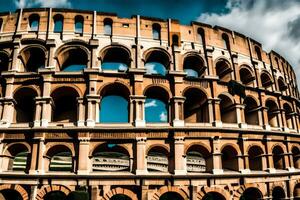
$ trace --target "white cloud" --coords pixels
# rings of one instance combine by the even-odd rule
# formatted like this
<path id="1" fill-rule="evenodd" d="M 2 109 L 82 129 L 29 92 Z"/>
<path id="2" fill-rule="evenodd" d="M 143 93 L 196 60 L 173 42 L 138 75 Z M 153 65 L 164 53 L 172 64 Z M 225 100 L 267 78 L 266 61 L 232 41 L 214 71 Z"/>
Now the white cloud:
<path id="1" fill-rule="evenodd" d="M 157 100 L 152 100 L 152 101 L 145 103 L 145 108 L 150 107 L 156 107 L 157 106 L 156 101 Z"/>
<path id="2" fill-rule="evenodd" d="M 159 117 L 160 117 L 160 121 L 165 122 L 167 121 L 167 114 L 164 112 L 162 112 Z"/>
<path id="3" fill-rule="evenodd" d="M 15 5 L 19 8 L 28 8 L 37 6 L 38 7 L 57 7 L 67 8 L 71 7 L 71 2 L 68 0 L 15 0 Z"/>
<path id="4" fill-rule="evenodd" d="M 146 73 L 149 74 L 159 74 L 157 73 L 159 72 L 154 69 L 156 65 L 153 63 L 148 63 L 145 65 L 146 71 Z"/>
<path id="5" fill-rule="evenodd" d="M 262 43 L 263 47 L 268 51 L 273 50 L 285 57 L 293 67 L 297 75 L 298 81 L 298 85 L 300 85 L 300 37 L 299 33 L 300 25 L 300 0 L 290 0 L 286 1 L 278 0 L 253 0 L 249 1 L 241 0 L 228 0 L 226 7 L 228 12 L 219 14 L 213 13 L 203 13 L 198 19 L 198 21 L 204 22 L 209 24 L 222 26 L 244 34 Z"/>

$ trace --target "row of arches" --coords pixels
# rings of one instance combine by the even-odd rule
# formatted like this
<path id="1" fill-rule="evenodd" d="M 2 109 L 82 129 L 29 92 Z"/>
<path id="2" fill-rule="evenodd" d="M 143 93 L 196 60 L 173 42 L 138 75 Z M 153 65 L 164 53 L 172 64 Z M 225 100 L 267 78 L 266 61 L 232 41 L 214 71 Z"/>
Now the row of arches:
<path id="1" fill-rule="evenodd" d="M 99 113 L 100 117 L 95 121 L 105 123 L 129 123 L 130 119 L 130 95 L 131 93 L 128 87 L 120 83 L 112 83 L 104 87 L 100 93 Z M 172 111 L 172 106 L 169 92 L 163 88 L 158 86 L 147 87 L 144 93 L 145 99 L 144 110 L 145 108 L 145 121 L 151 123 L 165 123 L 170 122 Z M 78 98 L 81 96 L 75 88 L 64 86 L 56 89 L 51 93 L 53 103 L 52 122 L 77 122 L 78 118 Z M 210 116 L 209 107 L 211 103 L 206 93 L 202 89 L 192 87 L 184 91 L 183 96 L 185 99 L 183 106 L 183 118 L 186 123 L 206 123 L 210 122 Z M 15 91 L 13 97 L 16 103 L 15 108 L 16 112 L 14 122 L 19 123 L 34 121 L 36 105 L 35 100 L 39 95 L 37 91 L 30 87 L 23 87 Z M 245 123 L 252 125 L 262 125 L 262 115 L 264 111 L 260 106 L 258 101 L 251 96 L 246 96 L 242 103 L 245 106 L 243 110 L 245 119 Z M 223 93 L 218 96 L 219 100 L 221 120 L 224 123 L 237 123 L 237 110 L 236 103 L 232 96 L 226 93 Z M 269 98 L 264 105 L 267 112 L 267 123 L 272 127 L 280 127 L 281 111 L 275 100 Z M 294 116 L 295 113 L 289 103 L 283 103 L 283 109 L 287 128 L 296 129 L 297 125 Z"/>
<path id="2" fill-rule="evenodd" d="M 234 195 L 233 199 L 238 200 L 258 200 L 266 198 L 270 198 L 275 200 L 286 199 L 288 198 L 284 188 L 281 186 L 276 186 L 272 188 L 269 194 L 264 194 L 263 188 L 259 188 L 254 186 L 245 187 L 241 194 L 238 190 Z M 78 199 L 73 195 L 72 197 L 73 192 L 68 188 L 63 186 L 57 185 L 51 185 L 53 186 L 42 187 L 36 196 L 38 200 L 42 199 L 47 200 L 66 200 Z M 163 186 L 154 194 L 152 200 L 189 200 L 189 195 L 184 190 L 174 187 Z M 28 194 L 22 186 L 18 185 L 13 186 L 9 185 L 1 185 L 0 197 L 5 200 L 11 199 L 18 200 L 28 200 Z M 137 200 L 139 195 L 134 192 L 130 189 L 118 187 L 112 189 L 103 196 L 102 199 L 107 200 Z M 231 198 L 228 192 L 218 187 L 211 187 L 213 188 L 204 187 L 201 191 L 197 193 L 197 199 L 208 200 L 214 199 L 215 200 L 225 200 Z M 299 191 L 300 185 L 296 184 L 293 191 L 293 199 L 299 199 Z M 242 188 L 246 186 L 241 186 Z"/>
<path id="3" fill-rule="evenodd" d="M 124 145 L 112 142 L 100 144 L 90 151 L 89 160 L 89 168 L 91 172 L 108 172 L 125 171 L 130 172 L 134 171 L 133 167 L 135 162 L 134 157 Z M 272 158 L 272 163 L 267 164 L 269 161 L 264 149 L 258 145 L 253 145 L 248 150 L 244 156 L 247 156 L 249 170 L 254 171 L 263 171 L 268 168 L 272 168 L 280 170 L 284 170 L 291 166 L 284 161 L 286 153 L 280 145 L 273 146 L 271 154 Z M 78 160 L 72 147 L 62 144 L 58 144 L 48 148 L 44 155 L 44 164 L 46 167 L 45 171 L 60 171 L 75 172 Z M 213 157 L 213 153 L 203 145 L 194 144 L 187 149 L 184 156 L 185 168 L 188 173 L 197 173 L 212 172 L 214 168 Z M 3 154 L 2 169 L 10 171 L 23 171 L 27 172 L 30 166 L 31 159 L 35 159 L 35 154 L 31 157 L 30 148 L 22 143 L 8 145 Z M 146 168 L 148 172 L 164 172 L 166 173 L 174 171 L 174 157 L 169 150 L 162 146 L 155 145 L 147 149 L 146 154 Z M 235 147 L 229 144 L 222 147 L 220 151 L 221 158 L 220 169 L 227 171 L 241 171 L 242 167 L 239 163 L 240 153 Z M 300 170 L 300 162 L 299 158 L 300 154 L 299 148 L 293 147 L 291 151 L 293 160 L 293 167 Z"/>
<path id="4" fill-rule="evenodd" d="M 85 43 L 81 44 L 80 42 L 76 44 L 66 45 L 59 48 L 55 54 L 55 58 L 58 68 L 62 71 L 79 71 L 88 67 L 90 60 L 90 56 L 89 49 Z M 100 52 L 99 61 L 103 70 L 108 70 L 125 71 L 130 68 L 132 59 L 131 54 L 129 49 L 120 45 L 107 46 Z M 146 69 L 146 74 L 153 74 L 165 76 L 170 68 L 172 59 L 169 53 L 163 49 L 157 48 L 152 48 L 145 52 L 144 59 L 144 65 Z M 37 70 L 46 66 L 47 56 L 47 49 L 42 45 L 30 45 L 21 50 L 19 57 L 22 64 L 22 68 L 21 71 L 36 72 Z M 205 60 L 197 52 L 189 52 L 184 57 L 182 65 L 184 70 L 189 78 L 197 78 L 205 76 L 206 64 Z M 234 79 L 232 78 L 233 67 L 227 59 L 222 58 L 215 61 L 216 73 L 220 80 L 227 82 Z M 240 78 L 242 83 L 247 86 L 254 86 L 255 74 L 254 69 L 253 69 L 247 65 L 242 65 L 239 70 Z M 266 70 L 262 71 L 260 76 L 262 87 L 269 88 L 274 82 L 271 75 Z M 0 54 L 1 62 L 1 70 L 4 71 L 9 69 L 9 54 L 2 50 Z M 287 85 L 282 77 L 278 77 L 278 88 L 281 92 L 287 89 Z"/>

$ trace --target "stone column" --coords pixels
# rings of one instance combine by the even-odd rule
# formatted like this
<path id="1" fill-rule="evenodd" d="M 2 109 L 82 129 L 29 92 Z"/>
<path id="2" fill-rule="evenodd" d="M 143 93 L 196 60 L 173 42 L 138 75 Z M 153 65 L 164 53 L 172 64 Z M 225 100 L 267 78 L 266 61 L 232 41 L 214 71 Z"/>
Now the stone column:
<path id="1" fill-rule="evenodd" d="M 42 174 L 45 172 L 45 168 L 48 166 L 44 166 L 44 157 L 43 157 L 45 149 L 44 138 L 44 134 L 40 133 L 36 133 L 36 135 L 34 136 L 32 148 L 31 153 L 31 161 L 29 173 L 32 174 Z"/>
<path id="2" fill-rule="evenodd" d="M 208 106 L 208 110 L 209 114 L 208 115 L 209 119 L 209 123 L 211 123 L 211 125 L 214 121 L 214 113 L 213 102 L 213 98 L 212 100 L 211 98 L 207 100 Z"/>
<path id="3" fill-rule="evenodd" d="M 41 120 L 40 122 L 41 118 L 42 106 L 43 103 L 41 101 L 40 102 L 38 97 L 37 96 L 35 99 L 36 110 L 35 108 L 34 124 L 34 127 L 39 127 L 41 124 Z"/>
<path id="4" fill-rule="evenodd" d="M 240 128 L 247 128 L 247 124 L 245 122 L 245 112 L 244 114 L 245 105 L 243 104 L 236 104 L 236 110 L 237 118 L 237 122 Z"/>
<path id="5" fill-rule="evenodd" d="M 37 137 L 38 146 L 39 144 L 38 149 L 38 157 L 37 164 L 38 162 L 37 169 L 37 173 L 42 174 L 45 172 L 45 168 L 48 167 L 44 165 L 44 160 L 43 155 L 45 151 L 45 141 L 44 137 L 39 137 L 38 139 Z"/>
<path id="6" fill-rule="evenodd" d="M 268 117 L 268 111 L 266 107 L 262 107 L 262 115 L 264 120 L 262 121 L 264 121 L 263 128 L 266 130 L 271 130 L 271 128 L 269 124 Z"/>
<path id="7" fill-rule="evenodd" d="M 4 99 L 3 106 L 3 114 L 0 127 L 6 127 L 11 126 L 9 125 L 13 122 L 14 114 L 15 114 L 14 105 L 17 103 L 11 98 L 7 99 Z"/>
<path id="8" fill-rule="evenodd" d="M 97 48 L 99 44 L 99 41 L 96 39 L 90 39 L 89 43 L 92 49 L 91 52 L 90 61 L 91 59 L 90 64 L 92 65 L 87 67 L 89 68 L 90 67 L 91 69 L 95 69 L 99 70 L 100 69 L 101 71 L 101 67 L 99 67 L 100 65 L 98 63 L 97 52 Z"/>
<path id="9" fill-rule="evenodd" d="M 19 67 L 20 68 L 19 64 L 20 66 L 20 60 L 18 59 L 20 47 L 19 39 L 19 37 L 17 41 L 14 41 L 14 45 L 12 55 L 13 55 L 12 57 L 11 66 L 9 70 L 10 71 L 20 71 Z"/>
<path id="10" fill-rule="evenodd" d="M 91 200 L 97 200 L 100 198 L 98 198 L 100 191 L 98 186 L 93 186 L 95 185 L 91 186 Z"/>
<path id="11" fill-rule="evenodd" d="M 220 151 L 220 139 L 219 137 L 215 137 L 213 138 L 212 139 L 212 145 L 213 149 L 212 147 L 213 164 L 213 174 L 221 174 L 223 173 L 222 164 L 221 155 L 222 155 Z"/>
<path id="12" fill-rule="evenodd" d="M 243 137 L 244 138 L 239 138 L 242 140 L 240 140 L 242 143 L 243 148 L 242 150 L 243 156 L 241 158 L 244 166 L 242 167 L 244 168 L 239 170 L 243 173 L 250 173 L 249 158 L 248 152 L 246 151 L 247 149 L 248 143 L 248 139 Z"/>
<path id="13" fill-rule="evenodd" d="M 38 187 L 37 185 L 33 185 L 32 187 L 31 185 L 30 192 L 31 190 L 30 195 L 30 200 L 36 200 L 37 195 Z"/>
<path id="14" fill-rule="evenodd" d="M 174 113 L 173 126 L 175 127 L 183 127 L 184 125 L 184 105 L 185 97 L 180 97 L 176 96 L 172 98 L 173 102 Z"/>
<path id="15" fill-rule="evenodd" d="M 55 49 L 56 43 L 55 45 L 55 40 L 53 39 L 47 39 L 46 44 L 49 48 L 48 55 L 47 54 L 48 60 L 48 62 L 46 66 L 44 67 L 47 69 L 55 71 L 56 63 L 55 54 L 54 56 Z"/>
<path id="16" fill-rule="evenodd" d="M 172 50 L 173 48 L 174 63 L 174 69 L 170 69 L 170 70 L 177 71 L 183 71 L 182 67 L 180 70 L 181 65 L 180 56 L 181 56 L 181 52 L 179 48 L 177 47 L 175 47 L 173 46 Z"/>
<path id="17" fill-rule="evenodd" d="M 281 122 L 282 126 L 281 126 L 283 131 L 288 132 L 289 132 L 289 128 L 288 128 L 285 114 L 285 110 L 283 109 L 280 110 L 281 120 L 282 118 Z"/>
<path id="18" fill-rule="evenodd" d="M 131 109 L 132 113 L 129 115 L 133 117 L 134 125 L 137 127 L 144 127 L 145 125 L 145 98 L 147 97 L 140 95 L 134 95 L 130 96 L 130 101 L 133 103 L 130 105 L 133 105 L 133 109 Z"/>
<path id="19" fill-rule="evenodd" d="M 96 119 L 97 113 L 99 109 L 100 108 L 95 106 L 99 105 L 100 100 L 100 96 L 98 95 L 88 95 L 86 96 L 87 100 L 87 106 L 88 104 L 87 111 L 87 116 L 86 125 L 91 127 L 96 125 L 94 124 L 100 120 L 98 119 Z"/>
<path id="20" fill-rule="evenodd" d="M 3 152 L 4 148 L 3 137 L 1 137 L 0 140 L 0 172 L 4 171 L 3 170 L 3 162 L 4 150 Z M 3 136 L 4 136 L 4 134 L 0 134 Z"/>
<path id="21" fill-rule="evenodd" d="M 174 171 L 175 175 L 185 175 L 187 173 L 186 166 L 186 162 L 184 156 L 185 156 L 184 149 L 184 137 L 180 137 L 180 136 L 178 137 L 174 137 L 174 155 L 175 169 Z"/>
<path id="22" fill-rule="evenodd" d="M 208 68 L 208 72 L 209 70 L 208 76 L 211 76 L 215 77 L 216 75 L 215 67 L 214 65 L 213 58 L 213 54 L 212 54 L 214 50 L 214 47 L 208 46 L 206 48 L 207 56 L 208 64 L 207 62 Z"/>
<path id="23" fill-rule="evenodd" d="M 147 171 L 147 167 L 146 150 L 146 137 L 137 137 L 136 140 L 136 152 L 137 150 L 136 159 L 136 167 L 137 165 L 136 174 L 139 175 L 144 175 L 148 173 Z"/>
<path id="24" fill-rule="evenodd" d="M 271 173 L 277 172 L 276 171 L 274 167 L 273 156 L 271 149 L 271 147 L 270 143 L 271 139 L 269 138 L 265 138 L 266 153 L 268 164 L 268 168 L 267 170 Z"/>
<path id="25" fill-rule="evenodd" d="M 84 174 L 88 174 L 91 169 L 89 157 L 89 150 L 90 142 L 90 138 L 88 135 L 79 133 L 79 138 L 78 136 L 79 144 L 79 148 L 78 163 L 78 167 L 77 174 L 81 175 Z"/>
<path id="26" fill-rule="evenodd" d="M 80 97 L 77 98 L 78 110 L 77 117 L 78 121 L 77 122 L 77 126 L 84 126 L 85 122 L 85 112 L 84 99 Z"/>
<path id="27" fill-rule="evenodd" d="M 215 120 L 214 118 L 213 126 L 218 127 L 222 127 L 221 115 L 220 102 L 221 100 L 219 98 L 215 98 L 214 100 L 213 98 L 213 106 L 214 114 Z"/>
<path id="28" fill-rule="evenodd" d="M 52 114 L 52 110 L 53 102 L 51 97 L 47 97 L 40 99 L 43 100 L 42 107 L 42 111 L 41 126 L 43 127 L 47 127 L 49 122 L 51 122 Z"/>

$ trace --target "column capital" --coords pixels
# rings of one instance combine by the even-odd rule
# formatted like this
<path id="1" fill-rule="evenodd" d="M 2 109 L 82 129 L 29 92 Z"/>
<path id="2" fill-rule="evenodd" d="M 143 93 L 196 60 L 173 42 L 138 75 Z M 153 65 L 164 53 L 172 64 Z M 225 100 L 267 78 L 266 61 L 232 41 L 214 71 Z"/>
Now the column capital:
<path id="1" fill-rule="evenodd" d="M 175 143 L 184 143 L 185 138 L 182 136 L 178 136 L 174 137 L 174 139 Z"/>

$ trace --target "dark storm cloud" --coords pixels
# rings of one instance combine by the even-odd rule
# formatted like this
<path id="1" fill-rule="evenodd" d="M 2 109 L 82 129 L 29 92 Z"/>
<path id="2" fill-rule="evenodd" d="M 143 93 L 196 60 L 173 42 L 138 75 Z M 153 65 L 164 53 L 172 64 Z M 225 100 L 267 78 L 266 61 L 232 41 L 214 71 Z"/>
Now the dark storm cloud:
<path id="1" fill-rule="evenodd" d="M 294 20 L 289 22 L 288 25 L 288 32 L 289 36 L 295 39 L 295 40 L 299 40 L 298 42 L 300 42 L 300 19 L 300 15 Z"/>

